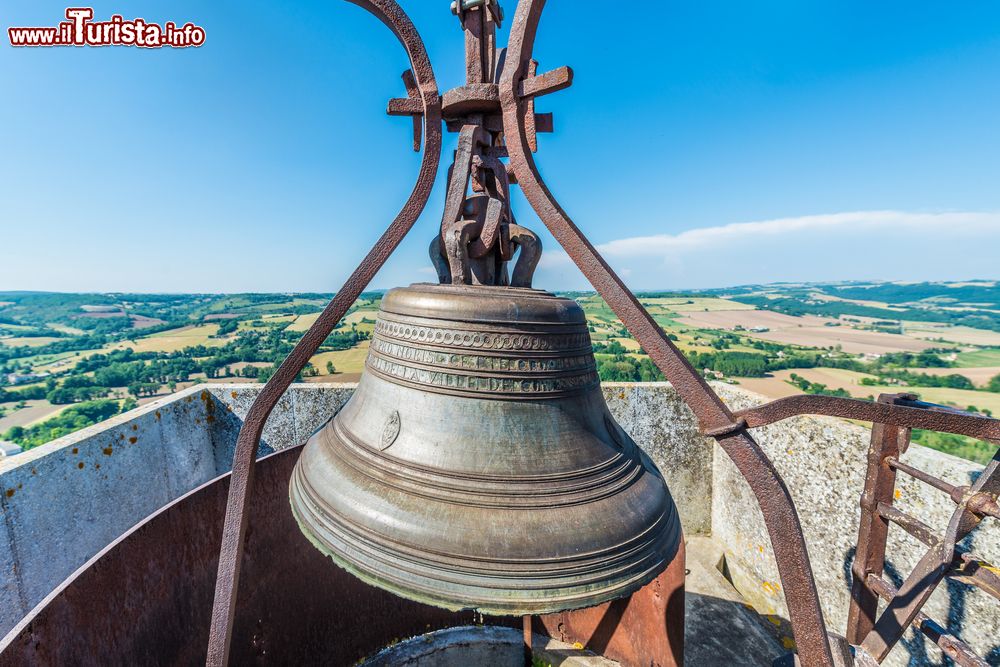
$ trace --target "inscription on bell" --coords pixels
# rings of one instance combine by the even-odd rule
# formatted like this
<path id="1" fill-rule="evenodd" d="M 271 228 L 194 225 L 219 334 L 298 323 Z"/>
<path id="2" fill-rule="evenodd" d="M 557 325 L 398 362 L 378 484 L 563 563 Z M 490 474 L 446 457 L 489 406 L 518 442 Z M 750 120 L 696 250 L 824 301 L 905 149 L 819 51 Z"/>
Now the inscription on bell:
<path id="1" fill-rule="evenodd" d="M 400 416 L 398 411 L 393 411 L 387 420 L 382 433 L 380 444 L 380 450 L 385 451 L 394 443 L 400 432 Z"/>

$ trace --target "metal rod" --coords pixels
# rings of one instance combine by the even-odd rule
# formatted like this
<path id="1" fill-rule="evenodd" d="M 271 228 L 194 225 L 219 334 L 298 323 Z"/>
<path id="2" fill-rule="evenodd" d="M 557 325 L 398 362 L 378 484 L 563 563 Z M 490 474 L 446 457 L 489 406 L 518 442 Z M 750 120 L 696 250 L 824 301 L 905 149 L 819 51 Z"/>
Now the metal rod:
<path id="1" fill-rule="evenodd" d="M 816 395 L 798 395 L 780 399 L 758 406 L 736 412 L 734 416 L 745 420 L 749 429 L 768 425 L 791 417 L 809 414 L 828 416 L 928 430 L 964 435 L 1000 445 L 1000 420 L 948 409 L 929 408 L 930 404 L 903 399 L 894 404 L 880 403 L 856 399 Z"/>
<path id="2" fill-rule="evenodd" d="M 910 465 L 903 463 L 894 457 L 889 457 L 886 461 L 887 465 L 897 470 L 905 473 L 918 480 L 951 496 L 957 491 L 957 487 L 946 482 Z"/>
<path id="3" fill-rule="evenodd" d="M 532 615 L 526 615 L 522 617 L 523 633 L 524 663 L 526 667 L 532 667 L 533 663 L 532 634 Z"/>
<path id="4" fill-rule="evenodd" d="M 963 667 L 989 667 L 988 663 L 977 655 L 968 645 L 959 638 L 950 633 L 936 622 L 920 611 L 912 621 L 912 625 L 930 639 L 948 656 Z M 867 587 L 888 602 L 897 595 L 897 589 L 889 582 L 876 575 L 870 575 L 866 582 Z"/>
<path id="5" fill-rule="evenodd" d="M 932 546 L 940 542 L 940 538 L 935 535 L 932 528 L 918 519 L 890 505 L 883 503 L 879 503 L 878 508 L 879 515 L 888 521 L 894 523 L 902 528 L 909 534 L 928 546 Z"/>

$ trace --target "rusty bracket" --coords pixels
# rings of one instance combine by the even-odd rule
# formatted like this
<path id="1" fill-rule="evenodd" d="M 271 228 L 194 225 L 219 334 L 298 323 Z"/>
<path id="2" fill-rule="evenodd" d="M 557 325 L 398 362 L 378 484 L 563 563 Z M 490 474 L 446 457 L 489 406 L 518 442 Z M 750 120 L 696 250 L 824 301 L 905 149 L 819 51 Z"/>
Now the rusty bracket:
<path id="1" fill-rule="evenodd" d="M 413 128 L 413 151 L 419 153 L 422 139 L 424 107 L 412 70 L 406 70 L 401 76 L 408 94 L 408 98 L 393 98 L 389 100 L 386 113 L 391 116 L 412 116 Z"/>
<path id="2" fill-rule="evenodd" d="M 933 543 L 893 597 L 889 600 L 885 609 L 861 643 L 861 647 L 881 663 L 892 648 L 901 638 L 906 628 L 913 623 L 922 608 L 941 581 L 949 574 L 956 559 L 956 545 L 970 533 L 982 521 L 983 515 L 969 508 L 970 501 L 977 498 L 995 498 L 1000 491 L 1000 450 L 973 485 L 958 497 L 950 493 L 958 505 L 952 516 L 943 538 Z M 934 483 L 940 480 L 925 474 L 915 476 L 947 493 L 951 490 Z M 896 461 L 890 460 L 888 465 L 902 472 L 912 473 L 915 469 L 902 466 Z"/>
<path id="3" fill-rule="evenodd" d="M 1000 422 L 917 400 L 912 394 L 884 394 L 874 403 L 826 397 L 821 400 L 784 399 L 743 412 L 753 424 L 771 423 L 794 413 L 845 416 L 874 422 L 864 490 L 861 497 L 861 515 L 855 560 L 852 566 L 853 578 L 846 639 L 881 664 L 911 624 L 925 634 L 960 665 L 986 664 L 958 639 L 938 631 L 938 626 L 920 611 L 941 580 L 949 576 L 962 579 L 1000 598 L 1000 581 L 983 562 L 956 546 L 986 516 L 995 516 L 996 492 L 1000 486 L 1000 450 L 972 486 L 956 486 L 898 460 L 908 444 L 911 428 L 925 428 L 986 438 L 995 437 Z M 897 472 L 907 474 L 947 494 L 958 506 L 942 539 L 925 523 L 893 506 Z M 883 579 L 888 526 L 894 522 L 929 548 L 898 591 Z M 888 602 L 885 611 L 878 616 L 878 603 L 880 596 Z"/>
<path id="4" fill-rule="evenodd" d="M 741 417 L 728 424 L 718 427 L 709 429 L 702 431 L 702 435 L 718 439 L 733 436 L 747 429 L 748 425 L 746 419 Z"/>

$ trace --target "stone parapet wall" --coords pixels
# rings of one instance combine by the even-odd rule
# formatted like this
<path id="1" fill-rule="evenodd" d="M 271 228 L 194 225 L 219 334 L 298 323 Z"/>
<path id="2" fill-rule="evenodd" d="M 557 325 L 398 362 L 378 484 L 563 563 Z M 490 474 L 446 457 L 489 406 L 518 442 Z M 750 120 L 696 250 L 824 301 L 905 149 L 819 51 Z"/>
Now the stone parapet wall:
<path id="1" fill-rule="evenodd" d="M 192 388 L 12 458 L 0 460 L 0 508 L 4 531 L 0 535 L 0 635 L 6 632 L 73 571 L 139 521 L 172 500 L 229 470 L 240 425 L 262 386 L 210 384 Z M 613 416 L 660 467 L 672 491 L 687 535 L 712 533 L 726 548 L 726 570 L 739 591 L 763 613 L 779 620 L 788 616 L 767 533 L 754 497 L 727 457 L 711 440 L 700 436 L 693 415 L 668 383 L 613 384 L 602 387 Z M 843 632 L 848 605 L 849 572 L 870 431 L 833 419 L 801 417 L 754 431 L 790 489 L 800 514 L 830 630 Z M 353 392 L 354 384 L 299 384 L 282 398 L 265 427 L 260 454 L 301 444 L 340 409 Z M 936 592 L 928 612 L 999 663 L 1000 603 L 953 583 Z M 941 531 L 954 506 L 944 495 L 901 475 L 898 503 Z M 956 484 L 966 484 L 981 466 L 914 445 L 903 458 Z M 889 551 L 891 566 L 905 576 L 921 552 L 920 545 L 898 530 L 892 530 Z M 890 657 L 891 664 L 939 664 L 935 649 L 912 637 Z M 1000 562 L 1000 526 L 990 522 L 974 534 L 973 551 L 994 563 Z M 734 410 L 764 401 L 760 397 L 727 385 L 715 386 Z"/>
<path id="2" fill-rule="evenodd" d="M 850 582 L 871 430 L 840 420 L 823 417 L 797 417 L 752 431 L 754 436 L 788 486 L 800 517 L 828 628 L 840 634 L 845 633 L 850 597 Z M 752 492 L 726 454 L 716 445 L 713 474 L 712 532 L 716 539 L 726 547 L 726 567 L 735 587 L 762 614 L 787 619 L 787 610 L 764 520 Z M 965 640 L 992 665 L 1000 665 L 1000 603 L 976 588 L 948 581 L 939 587 L 923 611 Z M 918 517 L 942 535 L 956 506 L 947 495 L 901 473 L 897 478 L 896 506 Z M 901 460 L 957 485 L 969 484 L 982 469 L 982 465 L 912 444 Z M 894 525 L 889 532 L 886 575 L 898 586 L 926 551 L 925 546 Z M 942 664 L 940 651 L 912 629 L 883 664 L 896 666 Z M 1000 563 L 1000 522 L 988 519 L 962 544 L 993 564 Z M 725 386 L 715 387 L 734 410 L 743 409 L 762 401 L 759 396 Z"/>

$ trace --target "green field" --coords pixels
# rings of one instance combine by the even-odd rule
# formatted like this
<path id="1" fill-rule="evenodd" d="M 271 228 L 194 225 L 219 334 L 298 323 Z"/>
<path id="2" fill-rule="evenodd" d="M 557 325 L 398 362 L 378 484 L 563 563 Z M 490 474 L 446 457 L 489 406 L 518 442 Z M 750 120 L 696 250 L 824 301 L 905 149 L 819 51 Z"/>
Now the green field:
<path id="1" fill-rule="evenodd" d="M 225 339 L 213 338 L 218 331 L 219 325 L 212 324 L 184 327 L 116 343 L 106 348 L 110 350 L 131 348 L 136 352 L 176 352 L 191 346 L 220 347 L 226 344 Z"/>
<path id="2" fill-rule="evenodd" d="M 678 313 L 701 311 L 736 310 L 754 310 L 753 306 L 726 299 L 711 297 L 712 298 L 698 297 L 654 297 L 650 298 L 640 298 L 642 305 L 660 306 Z"/>
<path id="3" fill-rule="evenodd" d="M 704 376 L 738 384 L 772 399 L 801 392 L 846 392 L 859 398 L 910 390 L 928 401 L 1000 413 L 1000 394 L 964 388 L 948 375 L 963 375 L 983 389 L 1000 369 L 1000 328 L 993 327 L 993 313 L 1000 310 L 1000 287 L 982 284 L 953 288 L 964 300 L 949 300 L 938 294 L 943 288 L 931 284 L 874 286 L 871 294 L 853 285 L 765 286 L 689 293 L 644 293 L 638 298 L 658 324 Z M 30 399 L 31 412 L 17 417 L 18 422 L 49 414 L 48 396 L 61 405 L 103 399 L 141 401 L 199 381 L 265 381 L 325 308 L 331 295 L 253 294 L 221 295 L 156 295 L 0 293 L 0 336 L 0 385 L 8 374 L 48 374 L 19 388 L 9 387 L 3 407 L 9 411 L 20 399 Z M 572 293 L 586 313 L 600 374 L 607 381 L 652 381 L 662 377 L 605 302 L 596 294 Z M 302 379 L 309 381 L 356 381 L 362 372 L 381 296 L 369 293 L 358 301 L 314 356 Z M 130 317 L 94 318 L 85 315 L 92 304 L 118 308 Z M 833 342 L 864 339 L 864 349 Z M 210 314 L 225 314 L 231 318 L 203 321 Z M 791 382 L 792 373 L 808 381 L 809 385 Z M 868 387 L 859 383 L 867 376 L 879 383 Z M 327 361 L 337 367 L 334 376 L 327 373 Z M 144 322 L 151 331 L 133 326 Z M 901 302 L 890 298 L 898 290 Z M 919 352 L 933 346 L 927 357 Z"/>
<path id="4" fill-rule="evenodd" d="M 964 352 L 957 355 L 956 361 L 956 365 L 961 368 L 986 367 L 1000 366 L 1000 348 L 989 348 L 980 350 Z"/>
<path id="5" fill-rule="evenodd" d="M 20 346 L 31 347 L 41 347 L 60 340 L 58 337 L 39 337 L 20 337 L 0 338 L 0 344 L 6 345 L 10 347 L 16 347 Z"/>
<path id="6" fill-rule="evenodd" d="M 283 327 L 295 322 L 297 316 L 294 315 L 266 314 L 252 319 L 240 321 L 237 327 L 238 331 L 252 330 L 261 326 L 278 327 Z"/>
<path id="7" fill-rule="evenodd" d="M 310 361 L 322 374 L 326 375 L 326 363 L 329 361 L 333 363 L 337 374 L 360 374 L 363 370 L 368 351 L 368 340 L 349 350 L 322 353 L 314 356 Z M 337 380 L 337 376 L 335 375 L 330 379 Z"/>

